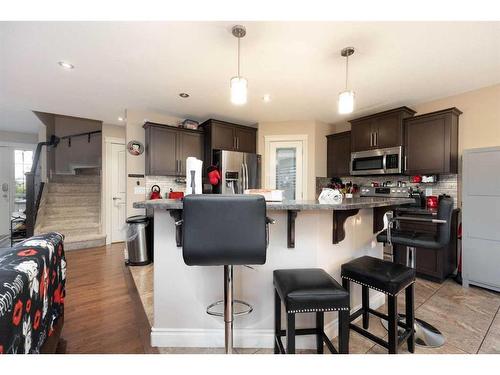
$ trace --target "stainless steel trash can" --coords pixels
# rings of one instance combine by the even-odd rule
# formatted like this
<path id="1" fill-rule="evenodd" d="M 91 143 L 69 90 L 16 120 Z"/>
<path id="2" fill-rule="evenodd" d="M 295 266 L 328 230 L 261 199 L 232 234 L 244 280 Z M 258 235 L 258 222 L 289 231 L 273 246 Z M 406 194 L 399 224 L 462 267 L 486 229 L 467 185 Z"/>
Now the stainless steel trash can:
<path id="1" fill-rule="evenodd" d="M 126 238 L 126 247 L 128 258 L 128 264 L 133 265 L 145 265 L 151 262 L 149 255 L 152 249 L 149 249 L 151 242 L 149 238 L 149 217 L 142 215 L 130 216 L 126 221 L 127 225 Z"/>

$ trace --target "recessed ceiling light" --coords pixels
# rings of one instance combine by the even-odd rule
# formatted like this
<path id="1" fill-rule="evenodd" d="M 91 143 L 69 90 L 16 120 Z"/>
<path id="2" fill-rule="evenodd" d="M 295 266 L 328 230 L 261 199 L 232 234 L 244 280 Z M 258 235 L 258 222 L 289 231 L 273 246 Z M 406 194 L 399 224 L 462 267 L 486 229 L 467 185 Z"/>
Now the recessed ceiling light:
<path id="1" fill-rule="evenodd" d="M 271 97 L 270 94 L 265 94 L 264 96 L 263 94 L 262 100 L 267 103 L 271 101 Z"/>
<path id="2" fill-rule="evenodd" d="M 118 116 L 118 121 L 123 122 L 124 120 L 124 118 L 120 116 L 119 118 Z"/>
<path id="3" fill-rule="evenodd" d="M 190 96 L 189 94 L 182 92 L 183 93 L 179 93 L 179 96 L 182 98 L 189 98 Z"/>
<path id="4" fill-rule="evenodd" d="M 69 70 L 74 69 L 74 65 L 68 62 L 64 61 L 59 61 L 58 64 L 65 69 Z"/>

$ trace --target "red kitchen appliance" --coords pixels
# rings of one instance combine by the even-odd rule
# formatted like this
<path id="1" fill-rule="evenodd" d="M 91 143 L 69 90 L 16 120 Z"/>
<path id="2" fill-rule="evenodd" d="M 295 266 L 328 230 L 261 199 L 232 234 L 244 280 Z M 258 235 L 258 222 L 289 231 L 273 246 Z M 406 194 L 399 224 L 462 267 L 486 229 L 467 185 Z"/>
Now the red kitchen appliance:
<path id="1" fill-rule="evenodd" d="M 412 176 L 410 180 L 413 183 L 421 183 L 422 181 L 422 176 L 418 175 L 414 175 L 416 176 Z"/>
<path id="2" fill-rule="evenodd" d="M 427 196 L 426 199 L 426 207 L 429 209 L 437 209 L 438 207 L 438 197 L 436 196 Z"/>
<path id="3" fill-rule="evenodd" d="M 179 200 L 183 198 L 184 197 L 184 193 L 182 192 L 176 192 L 171 190 L 173 189 L 170 189 L 170 192 L 168 194 L 168 199 L 174 199 Z"/>
<path id="4" fill-rule="evenodd" d="M 152 200 L 157 199 L 161 199 L 161 190 L 159 186 L 158 185 L 154 185 L 151 187 L 150 198 Z"/>

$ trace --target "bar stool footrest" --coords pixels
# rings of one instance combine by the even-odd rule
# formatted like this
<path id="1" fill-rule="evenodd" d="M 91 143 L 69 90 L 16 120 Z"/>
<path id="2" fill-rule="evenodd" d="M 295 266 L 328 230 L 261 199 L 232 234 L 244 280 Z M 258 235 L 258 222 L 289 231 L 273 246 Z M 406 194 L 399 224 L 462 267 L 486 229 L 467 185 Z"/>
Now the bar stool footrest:
<path id="1" fill-rule="evenodd" d="M 241 316 L 250 314 L 253 310 L 253 306 L 246 302 L 241 300 L 233 300 L 233 316 L 238 317 L 236 316 Z M 214 311 L 215 306 L 224 305 L 224 300 L 219 300 L 207 306 L 206 313 L 213 316 L 223 317 L 225 313 Z M 234 311 L 234 305 L 238 305 L 236 304 L 246 306 L 246 309 L 241 311 Z"/>

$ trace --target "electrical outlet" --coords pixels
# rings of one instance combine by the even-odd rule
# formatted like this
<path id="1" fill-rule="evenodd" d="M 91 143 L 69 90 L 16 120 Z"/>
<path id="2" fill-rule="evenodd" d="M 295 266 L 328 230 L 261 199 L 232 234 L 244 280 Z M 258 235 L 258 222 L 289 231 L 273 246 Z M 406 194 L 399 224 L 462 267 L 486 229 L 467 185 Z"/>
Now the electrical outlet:
<path id="1" fill-rule="evenodd" d="M 432 196 L 433 191 L 432 188 L 426 188 L 425 191 L 425 195 L 428 196 Z"/>

